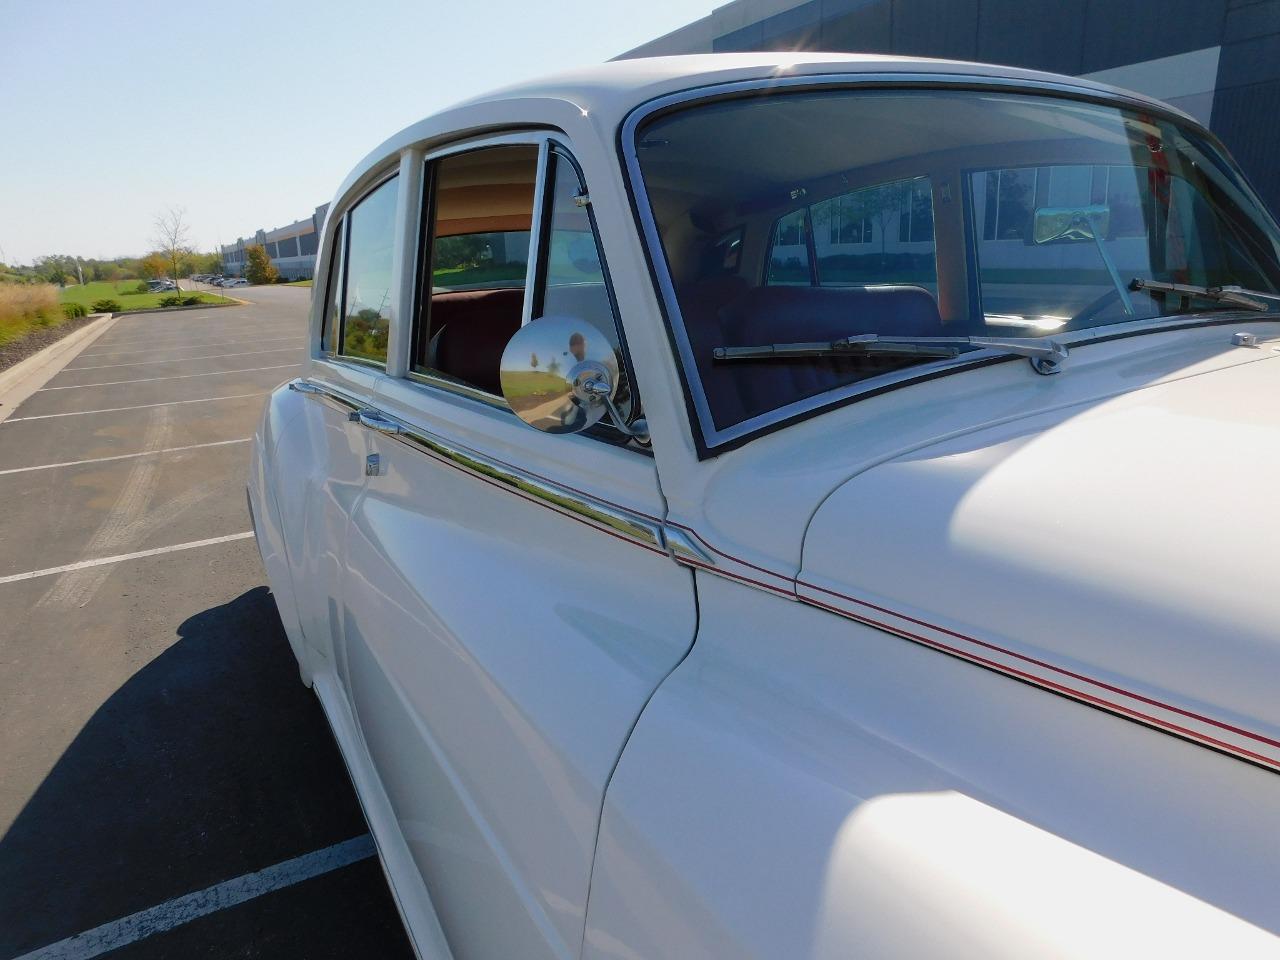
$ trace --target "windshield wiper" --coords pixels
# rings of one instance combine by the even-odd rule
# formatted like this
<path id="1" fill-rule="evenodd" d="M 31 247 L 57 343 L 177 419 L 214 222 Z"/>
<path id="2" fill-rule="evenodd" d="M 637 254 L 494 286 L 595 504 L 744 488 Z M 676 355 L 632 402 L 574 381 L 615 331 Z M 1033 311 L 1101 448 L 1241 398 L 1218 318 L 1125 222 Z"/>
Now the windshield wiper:
<path id="1" fill-rule="evenodd" d="M 1046 375 L 1059 372 L 1068 354 L 1066 345 L 1049 338 L 914 337 L 861 334 L 830 341 L 785 343 L 754 346 L 721 346 L 713 349 L 713 358 L 717 361 L 787 359 L 814 357 L 846 357 L 869 356 L 954 358 L 967 349 L 991 349 L 1028 358 L 1036 372 Z"/>
<path id="2" fill-rule="evenodd" d="M 1197 298 L 1236 305 L 1252 310 L 1264 312 L 1270 309 L 1267 305 L 1256 298 L 1280 300 L 1280 295 L 1244 289 L 1234 285 L 1208 287 L 1165 282 L 1140 278 L 1130 280 L 1129 289 L 1135 291 L 1147 290 L 1157 292 L 1177 294 L 1187 300 Z"/>

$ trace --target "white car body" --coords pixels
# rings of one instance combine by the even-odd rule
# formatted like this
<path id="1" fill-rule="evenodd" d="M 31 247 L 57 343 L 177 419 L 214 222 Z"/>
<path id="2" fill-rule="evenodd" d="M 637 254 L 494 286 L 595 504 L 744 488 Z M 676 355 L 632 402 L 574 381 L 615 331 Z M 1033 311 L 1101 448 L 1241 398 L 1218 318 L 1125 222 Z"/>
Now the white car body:
<path id="1" fill-rule="evenodd" d="M 302 678 L 316 690 L 350 770 L 415 949 L 425 958 L 1280 956 L 1280 595 L 1271 582 L 1280 552 L 1275 490 L 1280 471 L 1280 323 L 1250 320 L 1257 347 L 1232 347 L 1233 326 L 1197 325 L 1079 346 L 1063 376 L 1039 378 L 1024 361 L 985 365 L 838 406 L 709 456 L 699 446 L 619 147 L 619 131 L 638 105 L 695 88 L 781 76 L 922 76 L 1120 95 L 1088 82 L 989 66 L 871 57 L 739 55 L 622 62 L 477 99 L 411 126 L 372 152 L 336 193 L 320 245 L 307 376 L 272 395 L 253 445 L 249 498 L 260 550 Z M 558 139 L 581 165 L 652 436 L 652 457 L 576 435 L 540 434 L 501 409 L 406 375 L 425 158 L 494 136 Z M 386 371 L 334 357 L 320 342 L 335 219 L 393 170 L 401 177 Z"/>

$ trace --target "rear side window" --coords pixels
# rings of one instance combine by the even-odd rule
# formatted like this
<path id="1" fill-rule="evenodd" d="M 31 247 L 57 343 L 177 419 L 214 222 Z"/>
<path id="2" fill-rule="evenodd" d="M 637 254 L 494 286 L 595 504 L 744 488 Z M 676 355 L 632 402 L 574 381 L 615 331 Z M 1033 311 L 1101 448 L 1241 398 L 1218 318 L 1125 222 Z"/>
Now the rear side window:
<path id="1" fill-rule="evenodd" d="M 937 277 L 931 182 L 925 177 L 883 183 L 850 191 L 812 204 L 780 217 L 773 226 L 771 252 L 766 271 L 766 285 L 833 286 L 862 286 L 880 284 L 915 284 L 936 293 Z"/>
<path id="2" fill-rule="evenodd" d="M 393 177 L 360 201 L 346 217 L 346 252 L 343 265 L 344 293 L 340 353 L 344 356 L 385 366 L 390 323 L 391 277 L 395 238 L 394 225 L 398 194 L 398 179 Z"/>

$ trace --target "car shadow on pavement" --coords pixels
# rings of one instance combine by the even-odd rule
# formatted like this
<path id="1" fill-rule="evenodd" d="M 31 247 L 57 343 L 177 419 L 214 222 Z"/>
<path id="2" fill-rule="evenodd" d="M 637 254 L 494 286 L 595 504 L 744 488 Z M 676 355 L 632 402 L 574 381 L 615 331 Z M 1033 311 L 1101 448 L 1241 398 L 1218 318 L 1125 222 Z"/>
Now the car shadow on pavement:
<path id="1" fill-rule="evenodd" d="M 301 684 L 269 590 L 261 586 L 182 622 L 175 643 L 130 678 L 99 708 L 62 755 L 0 841 L 0 958 L 9 958 L 182 895 L 360 835 L 368 831 L 315 696 Z M 187 929 L 145 940 L 126 951 L 130 956 L 172 956 L 175 936 L 184 940 L 183 954 L 256 955 L 266 943 L 271 956 L 409 956 L 409 949 L 385 883 L 371 860 L 207 918 Z"/>

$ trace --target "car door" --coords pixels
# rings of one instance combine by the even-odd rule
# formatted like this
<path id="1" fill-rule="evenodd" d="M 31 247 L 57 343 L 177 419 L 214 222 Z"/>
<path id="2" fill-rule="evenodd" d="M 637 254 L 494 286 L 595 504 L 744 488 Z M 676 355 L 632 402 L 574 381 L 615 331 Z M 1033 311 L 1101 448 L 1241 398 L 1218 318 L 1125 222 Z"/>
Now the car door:
<path id="1" fill-rule="evenodd" d="M 652 456 L 614 431 L 563 437 L 537 432 L 518 420 L 495 393 L 497 362 L 508 335 L 545 310 L 572 311 L 622 346 L 580 176 L 567 152 L 539 134 L 503 138 L 428 160 L 428 226 L 409 376 L 384 380 L 365 422 L 377 465 L 356 505 L 349 531 L 342 631 L 350 697 L 368 751 L 456 957 L 567 958 L 579 954 L 599 816 L 607 783 L 630 731 L 652 692 L 689 650 L 697 623 L 692 577 L 666 554 L 660 530 L 663 502 Z"/>
<path id="2" fill-rule="evenodd" d="M 385 371 L 389 317 L 387 308 L 398 184 L 395 176 L 382 182 L 351 207 L 337 225 L 330 254 L 321 327 L 322 356 L 312 361 L 306 377 L 292 385 L 303 398 L 300 415 L 284 429 L 276 451 L 273 482 L 281 503 L 308 673 L 324 673 L 330 666 L 341 677 L 343 665 L 337 662 L 340 598 L 346 571 L 344 555 L 347 524 L 364 482 L 369 436 L 352 415 L 373 402 L 375 387 Z"/>

